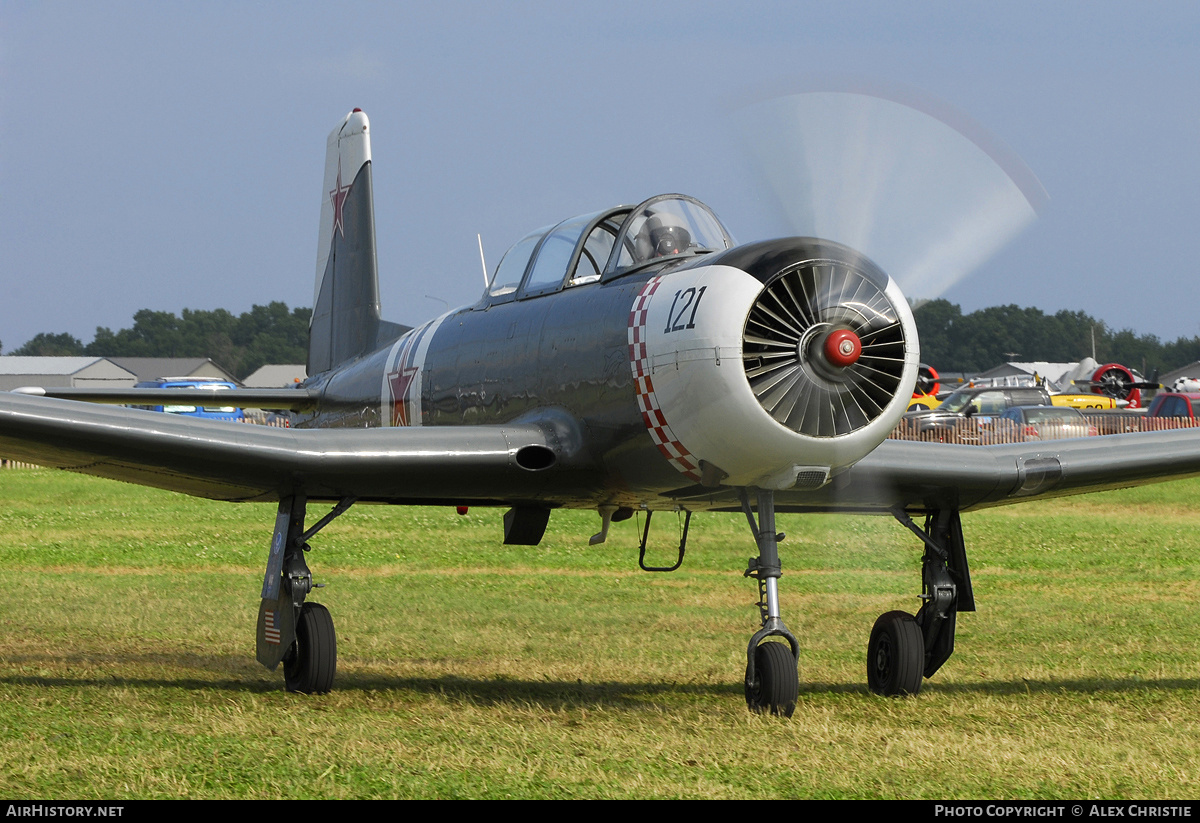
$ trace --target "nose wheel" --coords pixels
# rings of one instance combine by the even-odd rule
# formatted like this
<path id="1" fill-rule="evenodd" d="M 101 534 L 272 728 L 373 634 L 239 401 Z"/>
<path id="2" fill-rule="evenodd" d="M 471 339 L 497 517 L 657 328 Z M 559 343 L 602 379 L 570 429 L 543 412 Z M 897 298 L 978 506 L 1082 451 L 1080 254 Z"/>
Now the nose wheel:
<path id="1" fill-rule="evenodd" d="M 754 669 L 747 668 L 745 692 L 748 708 L 755 713 L 767 713 L 789 717 L 793 714 L 798 696 L 799 687 L 796 660 L 788 646 L 777 642 L 765 642 L 757 647 L 754 654 Z"/>

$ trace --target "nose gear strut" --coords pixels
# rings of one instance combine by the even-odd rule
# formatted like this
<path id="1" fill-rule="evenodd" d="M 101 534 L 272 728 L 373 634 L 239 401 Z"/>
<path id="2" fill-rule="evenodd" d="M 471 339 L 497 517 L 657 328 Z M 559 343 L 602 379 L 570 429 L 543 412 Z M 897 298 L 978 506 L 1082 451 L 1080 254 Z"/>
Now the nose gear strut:
<path id="1" fill-rule="evenodd" d="M 748 645 L 745 691 L 748 706 L 751 710 L 790 717 L 794 710 L 799 690 L 797 664 L 800 644 L 781 619 L 778 592 L 778 579 L 782 574 L 777 545 L 786 536 L 776 532 L 773 490 L 757 489 L 757 523 L 751 509 L 748 492 L 743 488 L 740 492 L 742 507 L 756 540 L 760 556 L 751 559 L 744 575 L 758 580 L 760 614 L 763 627 L 753 635 Z M 791 653 L 779 642 L 762 642 L 770 637 L 782 637 L 788 644 Z"/>

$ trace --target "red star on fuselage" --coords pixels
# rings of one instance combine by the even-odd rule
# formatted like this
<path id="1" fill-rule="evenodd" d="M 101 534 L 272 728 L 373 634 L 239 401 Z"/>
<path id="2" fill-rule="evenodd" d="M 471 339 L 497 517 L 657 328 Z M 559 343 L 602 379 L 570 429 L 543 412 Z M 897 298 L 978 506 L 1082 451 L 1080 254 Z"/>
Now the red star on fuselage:
<path id="1" fill-rule="evenodd" d="M 336 186 L 329 194 L 334 210 L 334 228 L 344 239 L 344 231 L 343 214 L 345 201 L 351 189 L 350 185 L 343 187 L 341 179 L 341 163 L 339 158 Z"/>
<path id="2" fill-rule="evenodd" d="M 392 421 L 393 426 L 409 426 L 407 399 L 408 390 L 418 370 L 411 367 L 401 369 L 388 375 L 394 405 Z"/>

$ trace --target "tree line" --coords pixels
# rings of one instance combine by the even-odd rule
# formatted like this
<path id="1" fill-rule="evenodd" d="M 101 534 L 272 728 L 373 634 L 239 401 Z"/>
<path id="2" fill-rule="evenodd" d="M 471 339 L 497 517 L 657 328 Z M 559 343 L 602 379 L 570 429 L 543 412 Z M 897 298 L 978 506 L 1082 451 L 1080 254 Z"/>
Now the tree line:
<path id="1" fill-rule="evenodd" d="M 69 333 L 40 333 L 10 354 L 29 356 L 164 357 L 206 357 L 241 380 L 265 364 L 306 363 L 310 308 L 297 308 L 290 310 L 284 302 L 273 302 L 265 306 L 254 305 L 251 310 L 236 316 L 226 310 L 183 310 L 181 316 L 165 311 L 140 310 L 134 315 L 132 327 L 114 332 L 106 327 L 98 327 L 93 340 L 86 344 Z"/>
<path id="2" fill-rule="evenodd" d="M 1038 309 L 1009 305 L 985 308 L 964 315 L 960 306 L 940 298 L 920 304 L 914 310 L 923 361 L 942 371 L 977 373 L 1007 361 L 1073 362 L 1092 355 L 1102 362 L 1119 362 L 1148 374 L 1154 370 L 1169 371 L 1200 359 L 1200 336 L 1163 342 L 1153 335 L 1138 335 L 1129 329 L 1117 331 L 1083 312 L 1061 311 L 1049 316 Z M 182 310 L 182 315 L 145 309 L 135 313 L 133 327 L 115 332 L 99 326 L 92 342 L 85 344 L 71 334 L 39 334 L 9 354 L 42 356 L 157 357 L 208 357 L 241 380 L 266 363 L 306 363 L 310 308 L 289 309 L 283 302 L 273 302 L 236 316 L 225 310 Z"/>
<path id="3" fill-rule="evenodd" d="M 1147 376 L 1156 369 L 1166 372 L 1200 360 L 1200 337 L 1179 338 L 1173 342 L 1163 342 L 1153 334 L 1139 335 L 1128 329 L 1117 331 L 1083 312 L 1061 311 L 1049 316 L 1037 309 L 1009 305 L 985 308 L 963 315 L 960 306 L 942 298 L 922 303 L 913 310 L 920 339 L 921 360 L 941 371 L 979 373 L 1007 361 L 1074 362 L 1093 355 L 1101 363 L 1116 362 L 1141 370 Z"/>

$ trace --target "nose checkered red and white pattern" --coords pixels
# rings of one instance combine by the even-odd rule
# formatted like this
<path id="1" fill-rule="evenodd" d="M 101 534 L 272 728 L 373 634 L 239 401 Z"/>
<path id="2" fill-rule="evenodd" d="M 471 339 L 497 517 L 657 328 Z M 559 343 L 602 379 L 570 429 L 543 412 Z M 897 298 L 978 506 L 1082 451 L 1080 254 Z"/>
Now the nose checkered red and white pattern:
<path id="1" fill-rule="evenodd" d="M 662 277 L 652 277 L 645 285 L 635 301 L 629 317 L 628 334 L 630 363 L 640 412 L 647 429 L 654 443 L 669 463 L 691 480 L 700 483 L 701 475 L 698 461 L 673 434 L 659 403 L 654 391 L 648 352 L 646 334 L 648 307 L 651 299 L 661 282 Z"/>

